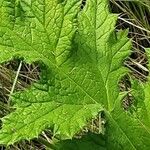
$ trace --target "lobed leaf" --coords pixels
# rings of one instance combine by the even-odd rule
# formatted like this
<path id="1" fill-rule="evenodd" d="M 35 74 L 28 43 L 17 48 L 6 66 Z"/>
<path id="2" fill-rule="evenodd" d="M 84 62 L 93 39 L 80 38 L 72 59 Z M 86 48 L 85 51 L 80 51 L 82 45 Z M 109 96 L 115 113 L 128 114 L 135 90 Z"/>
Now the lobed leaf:
<path id="1" fill-rule="evenodd" d="M 63 139 L 71 139 L 77 133 L 86 126 L 91 119 L 96 117 L 99 112 L 104 111 L 106 118 L 106 122 L 105 143 L 102 148 L 110 150 L 114 149 L 118 150 L 123 149 L 128 149 L 132 150 L 137 149 L 141 149 L 148 150 L 150 145 L 149 118 L 149 82 L 144 88 L 139 84 L 133 83 L 133 93 L 137 102 L 136 111 L 132 114 L 123 110 L 122 105 L 123 97 L 119 91 L 118 84 L 121 77 L 129 72 L 123 65 L 124 59 L 129 55 L 131 47 L 131 41 L 127 37 L 127 31 L 114 32 L 117 15 L 109 13 L 108 0 L 87 0 L 84 9 L 80 10 L 81 0 L 54 0 L 50 1 L 46 0 L 29 1 L 25 0 L 0 0 L 0 7 L 1 16 L 0 21 L 0 62 L 2 63 L 10 60 L 16 57 L 23 58 L 28 63 L 39 62 L 42 71 L 40 80 L 29 88 L 22 92 L 17 92 L 12 95 L 12 100 L 14 104 L 15 111 L 2 118 L 3 124 L 0 134 L 0 144 L 4 144 L 9 145 L 23 139 L 31 139 L 38 136 L 44 129 L 49 128 L 53 129 L 54 135 L 59 136 Z M 79 149 L 81 149 L 85 141 L 78 142 L 78 144 L 75 139 L 75 144 L 79 145 Z M 62 142 L 59 146 L 63 147 L 70 146 Z M 74 145 L 74 140 L 69 144 Z M 140 90 L 141 96 L 137 95 Z M 87 146 L 89 141 L 87 137 Z"/>

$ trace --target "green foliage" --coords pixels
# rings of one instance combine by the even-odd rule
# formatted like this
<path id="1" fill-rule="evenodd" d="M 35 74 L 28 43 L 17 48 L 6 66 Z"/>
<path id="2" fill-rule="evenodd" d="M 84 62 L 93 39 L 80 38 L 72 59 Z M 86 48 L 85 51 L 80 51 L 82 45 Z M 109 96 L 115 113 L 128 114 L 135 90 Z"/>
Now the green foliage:
<path id="1" fill-rule="evenodd" d="M 41 66 L 42 73 L 39 81 L 24 91 L 14 93 L 11 97 L 15 110 L 11 113 L 2 119 L 3 124 L 0 133 L 0 144 L 9 145 L 20 140 L 25 139 L 29 140 L 38 136 L 45 128 L 52 128 L 54 136 L 58 136 L 62 139 L 69 139 L 73 138 L 75 134 L 79 133 L 86 125 L 102 111 L 105 113 L 106 129 L 104 135 L 105 140 L 102 148 L 110 150 L 114 149 L 119 150 L 129 150 L 141 149 L 148 150 L 150 143 L 149 101 L 148 90 L 149 92 L 149 86 L 142 90 L 144 88 L 135 82 L 138 86 L 133 86 L 133 92 L 137 101 L 137 107 L 132 114 L 123 110 L 122 105 L 122 100 L 126 94 L 119 93 L 118 83 L 121 77 L 125 75 L 128 71 L 123 65 L 124 59 L 129 55 L 131 47 L 131 42 L 127 37 L 127 31 L 114 32 L 117 15 L 109 13 L 108 4 L 108 0 L 87 0 L 86 5 L 83 10 L 80 10 L 81 0 L 31 0 L 0 0 L 0 10 L 1 14 L 0 23 L 0 62 L 2 63 L 10 60 L 15 57 L 24 59 L 27 63 L 38 62 Z M 90 136 L 78 142 L 73 140 L 68 144 L 68 140 L 60 143 L 59 149 L 69 149 L 69 145 L 78 144 L 78 149 L 82 149 L 83 145 L 87 146 L 92 143 L 94 148 L 100 147 L 93 141 L 89 141 Z M 144 92 L 138 97 L 138 91 Z"/>
<path id="2" fill-rule="evenodd" d="M 91 134 L 89 134 L 86 136 L 84 136 L 80 139 L 75 139 L 63 141 L 61 141 L 55 144 L 54 150 L 56 149 L 57 150 L 85 150 L 83 149 L 90 150 L 106 150 L 105 144 L 105 140 L 104 137 L 99 135 L 93 134 L 89 133 Z"/>

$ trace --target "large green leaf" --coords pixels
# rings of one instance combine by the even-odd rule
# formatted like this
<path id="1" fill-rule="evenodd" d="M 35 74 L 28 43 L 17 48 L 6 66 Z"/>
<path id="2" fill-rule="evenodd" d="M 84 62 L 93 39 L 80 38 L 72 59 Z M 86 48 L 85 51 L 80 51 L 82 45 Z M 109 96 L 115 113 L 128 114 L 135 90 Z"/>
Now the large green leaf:
<path id="1" fill-rule="evenodd" d="M 12 95 L 12 100 L 14 104 L 15 111 L 11 113 L 2 119 L 3 125 L 0 131 L 0 144 L 12 144 L 17 141 L 23 139 L 31 139 L 38 136 L 45 128 L 52 128 L 55 135 L 59 135 L 62 139 L 67 138 L 71 138 L 77 133 L 93 118 L 95 118 L 100 111 L 104 111 L 106 117 L 105 148 L 109 150 L 116 149 L 116 150 L 127 149 L 149 149 L 150 141 L 148 112 L 142 111 L 139 106 L 133 115 L 123 110 L 122 105 L 123 96 L 119 95 L 118 82 L 122 76 L 129 71 L 123 67 L 123 61 L 129 54 L 131 47 L 131 42 L 127 37 L 127 31 L 114 32 L 117 15 L 111 14 L 109 12 L 107 0 L 87 0 L 86 5 L 83 10 L 79 9 L 81 1 L 77 0 L 30 0 L 1 0 L 1 5 L 0 10 L 1 14 L 0 27 L 0 62 L 4 62 L 10 60 L 14 57 L 24 58 L 27 63 L 38 62 L 41 64 L 41 79 L 23 92 L 17 92 Z M 142 106 L 142 110 L 148 107 L 149 101 Z M 140 100 L 136 98 L 139 103 L 145 98 L 145 94 Z M 141 117 L 143 114 L 144 118 Z"/>
<path id="2" fill-rule="evenodd" d="M 133 150 L 137 149 L 138 150 L 143 149 L 148 150 L 150 145 L 150 134 L 149 130 L 150 126 L 148 109 L 149 103 L 150 105 L 149 98 L 149 88 L 141 87 L 138 82 L 137 85 L 133 84 L 136 89 L 133 93 L 135 100 L 138 105 L 133 106 L 136 108 L 132 113 L 124 110 L 122 106 L 122 102 L 123 96 L 119 95 L 117 82 L 120 76 L 127 71 L 122 66 L 121 62 L 126 56 L 130 52 L 128 51 L 131 47 L 131 43 L 126 37 L 127 33 L 123 31 L 118 32 L 115 39 L 113 33 L 107 31 L 111 31 L 111 25 L 114 26 L 113 22 L 115 18 L 107 12 L 106 4 L 105 1 L 97 1 L 101 3 L 99 3 L 88 1 L 86 7 L 82 13 L 81 17 L 82 21 L 79 21 L 81 25 L 80 26 L 80 35 L 84 38 L 82 43 L 83 49 L 88 50 L 89 54 L 94 49 L 98 50 L 94 54 L 99 58 L 97 62 L 98 66 L 103 78 L 107 92 L 107 102 L 105 98 L 104 103 L 105 107 L 104 113 L 105 111 L 107 121 L 106 122 L 106 128 L 105 137 L 106 139 L 104 147 L 109 150 L 115 149 L 118 150 L 129 150 L 127 149 Z M 95 16 L 95 8 L 98 13 L 97 17 L 94 21 L 92 16 Z M 103 24 L 99 21 L 103 21 L 103 15 L 105 19 L 104 18 Z M 94 15 L 92 15 L 91 10 L 93 10 Z M 91 31 L 91 35 L 90 36 L 89 31 Z M 145 104 L 144 98 L 147 102 Z M 109 18 L 108 21 L 106 18 Z M 95 26 L 95 22 L 97 23 Z M 99 53 L 99 55 L 96 54 Z"/>
<path id="3" fill-rule="evenodd" d="M 49 1 L 27 1 L 24 0 L 20 1 L 4 1 L 1 7 L 2 14 L 1 25 L 1 40 L 0 48 L 1 62 L 12 59 L 13 56 L 23 57 L 26 62 L 30 63 L 36 61 L 44 62 L 42 73 L 41 80 L 23 92 L 19 92 L 13 95 L 12 98 L 15 103 L 14 107 L 16 110 L 9 115 L 3 118 L 3 126 L 0 132 L 0 144 L 11 144 L 21 139 L 30 139 L 36 137 L 41 131 L 47 127 L 54 127 L 54 134 L 59 134 L 65 138 L 71 138 L 76 133 L 81 130 L 82 127 L 86 125 L 87 121 L 98 114 L 102 109 L 100 101 L 106 98 L 106 94 L 103 81 L 100 72 L 94 62 L 91 59 L 90 61 L 85 51 L 82 55 L 79 51 L 75 52 L 76 49 L 73 49 L 72 41 L 76 28 L 76 20 L 77 12 L 79 9 L 79 4 L 78 0 L 70 1 L 71 0 L 61 2 L 57 0 Z"/>
<path id="4" fill-rule="evenodd" d="M 113 27 L 115 23 L 115 16 L 109 13 L 107 7 L 107 0 L 98 0 L 94 2 L 92 1 L 88 1 L 80 20 L 81 26 L 80 25 L 81 32 L 79 33 L 83 36 L 85 32 L 84 41 L 85 45 L 82 44 L 84 48 L 88 50 L 90 54 L 92 49 L 96 50 L 95 54 L 97 55 L 97 63 L 100 71 L 102 75 L 103 81 L 104 81 L 107 94 L 107 101 L 105 98 L 104 100 L 106 119 L 107 117 L 106 128 L 106 134 L 105 132 L 106 140 L 106 149 L 115 149 L 119 150 L 123 149 L 128 150 L 128 149 L 132 150 L 137 149 L 139 150 L 144 148 L 145 150 L 149 149 L 150 143 L 150 134 L 149 129 L 150 125 L 149 118 L 149 114 L 144 111 L 139 113 L 140 109 L 144 110 L 150 103 L 147 99 L 147 103 L 143 108 L 141 104 L 141 106 L 136 108 L 137 110 L 132 114 L 125 112 L 122 106 L 122 96 L 119 96 L 118 88 L 117 82 L 119 79 L 126 71 L 122 66 L 122 62 L 129 52 L 131 45 L 130 41 L 125 37 L 127 36 L 126 32 L 120 31 L 115 37 L 112 33 L 114 29 Z M 143 95 L 142 100 L 143 100 L 147 97 Z M 138 99 L 136 103 L 141 103 Z M 91 35 L 87 36 L 90 31 Z M 141 87 L 137 92 L 141 91 Z M 149 90 L 146 92 L 147 94 Z"/>

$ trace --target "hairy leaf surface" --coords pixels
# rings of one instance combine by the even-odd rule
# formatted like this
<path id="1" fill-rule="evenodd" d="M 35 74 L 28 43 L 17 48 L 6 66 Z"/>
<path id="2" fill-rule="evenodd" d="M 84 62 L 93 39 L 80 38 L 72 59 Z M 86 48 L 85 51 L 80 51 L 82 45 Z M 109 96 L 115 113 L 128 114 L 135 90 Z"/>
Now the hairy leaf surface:
<path id="1" fill-rule="evenodd" d="M 42 71 L 40 80 L 29 88 L 22 92 L 17 92 L 12 95 L 12 100 L 14 104 L 15 111 L 2 118 L 3 124 L 0 134 L 0 144 L 12 144 L 17 141 L 23 139 L 31 139 L 38 136 L 44 129 L 49 128 L 53 129 L 54 135 L 59 135 L 62 139 L 67 138 L 71 138 L 83 128 L 92 118 L 96 117 L 100 111 L 104 111 L 106 118 L 105 147 L 104 148 L 109 150 L 114 149 L 120 150 L 125 149 L 135 150 L 136 149 L 148 149 L 150 144 L 149 123 L 148 112 L 139 110 L 142 108 L 137 108 L 133 115 L 123 110 L 122 103 L 123 96 L 119 95 L 118 80 L 129 71 L 123 67 L 123 61 L 129 55 L 131 47 L 131 42 L 127 37 L 127 31 L 114 32 L 117 15 L 109 13 L 108 4 L 108 0 L 87 0 L 86 5 L 83 10 L 79 10 L 81 2 L 80 0 L 66 0 L 62 1 L 58 0 L 30 0 L 1 0 L 0 10 L 1 14 L 0 23 L 0 63 L 5 62 L 17 57 L 22 58 L 28 63 L 39 62 Z M 149 104 L 147 99 L 142 106 L 148 110 Z M 145 94 L 141 99 L 144 99 L 146 94 Z M 136 98 L 139 103 L 141 101 Z M 145 116 L 143 119 L 141 115 Z M 142 93 L 148 93 L 147 91 Z"/>
<path id="2" fill-rule="evenodd" d="M 115 35 L 114 32 L 114 28 L 116 17 L 116 15 L 113 15 L 108 12 L 107 1 L 105 0 L 103 1 L 98 1 L 94 2 L 92 1 L 88 1 L 86 6 L 84 10 L 81 14 L 80 19 L 79 32 L 82 38 L 80 38 L 81 46 L 90 54 L 94 49 L 95 51 L 93 55 L 97 55 L 95 59 L 97 62 L 98 67 L 100 71 L 106 88 L 107 100 L 103 99 L 102 103 L 105 107 L 104 111 L 106 115 L 107 121 L 106 120 L 105 144 L 104 148 L 110 150 L 114 149 L 121 150 L 121 149 L 128 150 L 128 149 L 135 150 L 135 149 L 139 150 L 143 148 L 147 150 L 149 149 L 150 141 L 150 134 L 149 129 L 150 125 L 149 118 L 149 113 L 145 110 L 148 105 L 149 107 L 149 99 L 146 105 L 143 101 L 144 108 L 141 103 L 147 96 L 149 89 L 141 95 L 136 96 L 136 94 L 143 90 L 144 88 L 140 88 L 133 94 L 139 106 L 136 111 L 132 114 L 124 110 L 122 106 L 122 102 L 123 96 L 119 95 L 118 84 L 119 78 L 128 71 L 122 66 L 122 60 L 128 55 L 131 48 L 131 43 L 127 36 L 127 31 L 121 31 Z M 92 16 L 96 16 L 95 18 Z M 139 101 L 139 97 L 141 98 Z"/>
<path id="3" fill-rule="evenodd" d="M 75 22 L 79 5 L 79 0 L 61 2 L 56 0 L 50 1 L 31 1 L 31 2 L 23 0 L 18 3 L 10 1 L 11 2 L 4 1 L 1 7 L 2 14 L 1 25 L 2 33 L 0 50 L 1 58 L 1 62 L 12 59 L 13 56 L 22 57 L 29 63 L 36 61 L 43 62 L 44 66 L 42 72 L 41 80 L 25 91 L 14 94 L 12 98 L 15 104 L 16 111 L 3 118 L 3 128 L 0 133 L 0 141 L 4 144 L 10 144 L 22 139 L 30 139 L 37 136 L 41 131 L 47 127 L 53 127 L 54 131 L 54 134 L 58 134 L 65 138 L 70 138 L 84 126 L 88 120 L 97 115 L 102 109 L 100 101 L 106 97 L 103 80 L 97 67 L 93 61 L 88 59 L 85 52 L 81 54 L 74 48 L 71 42 L 75 32 L 76 28 Z M 19 10 L 18 14 L 16 14 L 15 10 Z M 22 12 L 24 16 L 22 21 Z M 13 5 L 10 9 L 9 5 Z M 85 57 L 85 59 L 81 58 Z"/>

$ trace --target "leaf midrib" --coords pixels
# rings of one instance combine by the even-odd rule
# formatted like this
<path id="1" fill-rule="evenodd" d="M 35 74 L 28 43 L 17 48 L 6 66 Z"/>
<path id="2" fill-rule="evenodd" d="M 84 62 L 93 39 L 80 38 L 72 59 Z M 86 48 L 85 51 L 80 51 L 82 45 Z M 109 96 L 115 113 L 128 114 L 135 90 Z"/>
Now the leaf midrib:
<path id="1" fill-rule="evenodd" d="M 130 139 L 127 135 L 123 130 L 112 116 L 110 112 L 106 110 L 105 111 L 108 115 L 110 119 L 111 117 L 111 120 L 115 123 L 113 124 L 117 124 L 116 125 L 120 130 L 126 138 L 127 140 L 135 150 L 137 150 L 136 145 L 135 147 L 134 143 L 132 143 Z M 108 136 L 108 138 L 109 138 L 109 137 Z"/>
<path id="2" fill-rule="evenodd" d="M 30 124 L 35 123 L 35 120 L 39 120 L 39 118 L 43 118 L 42 117 L 49 114 L 50 113 L 51 113 L 57 109 L 63 106 L 64 105 L 66 105 L 68 104 L 64 104 L 62 105 L 58 105 L 58 106 L 54 108 L 50 111 L 46 111 L 43 116 L 43 114 L 42 114 L 35 119 L 30 122 L 27 123 Z M 23 123 L 21 127 L 20 125 L 20 128 L 17 128 L 17 131 L 22 130 L 20 129 L 24 128 L 25 125 Z M 81 110 L 82 109 L 84 108 L 82 107 L 86 107 L 82 105 L 81 109 L 80 107 L 79 110 L 77 112 Z M 72 116 L 70 116 L 71 119 L 73 115 L 74 115 L 73 113 Z M 24 107 L 23 109 L 25 109 Z M 77 106 L 78 106 L 78 105 L 77 104 Z M 79 104 L 79 106 L 80 106 L 80 105 Z M 102 108 L 101 107 L 101 109 L 102 109 Z M 63 122 L 62 123 L 63 125 Z"/>
<path id="3" fill-rule="evenodd" d="M 49 65 L 53 67 L 63 74 L 64 75 L 71 81 L 75 84 L 87 95 L 88 95 L 89 98 L 94 102 L 98 104 L 99 104 L 90 94 L 77 83 L 75 82 L 77 81 L 73 81 L 75 80 L 71 78 L 62 70 L 64 69 L 60 69 L 59 66 L 58 66 L 55 64 L 49 59 L 42 54 L 37 52 L 37 50 L 30 44 L 23 39 L 21 38 L 23 37 L 19 37 L 21 36 L 16 33 L 16 32 L 9 30 L 12 32 L 26 44 L 31 48 L 33 49 L 31 50 L 35 51 L 33 52 L 39 54 L 40 57 L 41 55 L 43 59 L 42 60 L 46 59 L 45 60 L 45 62 L 50 62 L 45 65 L 49 66 Z"/>
<path id="4" fill-rule="evenodd" d="M 35 48 L 30 44 L 23 39 L 21 39 L 23 38 L 19 36 L 16 32 L 11 30 L 8 28 L 10 31 L 10 32 L 14 32 L 12 33 L 14 34 L 18 37 L 26 44 L 30 47 L 31 47 L 34 52 L 34 53 L 38 53 L 39 55 L 40 56 L 44 57 L 42 58 L 46 60 L 45 62 L 49 62 L 47 65 L 49 66 L 50 63 L 51 65 L 52 66 L 58 70 L 60 71 L 58 72 L 60 72 L 66 76 L 69 80 L 75 84 L 89 97 L 93 102 L 98 103 L 88 92 L 84 89 L 75 81 L 73 80 L 75 79 L 70 78 L 63 70 L 58 67 L 60 66 L 58 66 L 51 61 L 51 60 L 47 58 L 43 55 L 42 54 L 37 52 Z M 25 2 L 24 2 L 31 10 L 41 25 L 42 25 L 45 30 L 46 34 L 48 34 L 44 26 L 41 21 L 40 21 L 38 17 L 34 12 L 30 6 Z M 70 7 L 67 12 L 71 9 Z M 60 32 L 61 34 L 61 29 Z M 63 22 L 62 23 L 63 25 Z"/>

